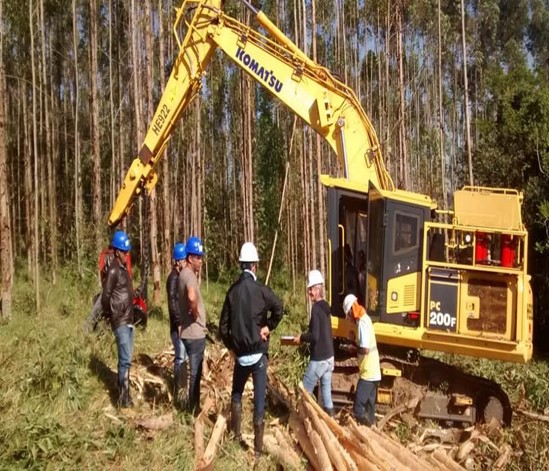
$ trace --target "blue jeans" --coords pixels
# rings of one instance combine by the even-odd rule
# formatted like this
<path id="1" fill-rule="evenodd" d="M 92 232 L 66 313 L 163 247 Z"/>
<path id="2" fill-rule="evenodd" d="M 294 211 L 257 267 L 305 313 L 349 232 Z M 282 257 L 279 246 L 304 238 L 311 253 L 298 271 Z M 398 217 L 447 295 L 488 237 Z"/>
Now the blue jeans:
<path id="1" fill-rule="evenodd" d="M 181 365 L 188 360 L 188 356 L 184 345 L 182 340 L 179 336 L 177 331 L 170 332 L 171 338 L 174 348 L 175 353 L 174 364 L 174 369 L 178 368 Z"/>
<path id="2" fill-rule="evenodd" d="M 331 392 L 331 385 L 332 375 L 334 368 L 334 357 L 328 358 L 330 359 L 319 361 L 310 361 L 303 379 L 303 384 L 306 390 L 311 394 L 320 379 L 320 383 L 323 406 L 326 409 L 333 409 L 333 404 Z"/>
<path id="3" fill-rule="evenodd" d="M 185 349 L 189 359 L 190 372 L 189 391 L 189 406 L 191 410 L 196 410 L 200 405 L 200 384 L 202 375 L 204 354 L 206 342 L 205 338 L 200 339 L 182 339 Z"/>
<path id="4" fill-rule="evenodd" d="M 118 382 L 119 386 L 124 385 L 124 380 L 129 371 L 131 364 L 133 348 L 134 330 L 133 326 L 123 325 L 114 330 L 118 353 Z"/>
<path id="5" fill-rule="evenodd" d="M 377 390 L 379 381 L 368 381 L 363 379 L 359 379 L 356 389 L 353 409 L 353 413 L 357 421 L 358 422 L 365 425 L 370 426 L 374 425 L 375 421 L 375 407 L 377 396 Z"/>
<path id="6" fill-rule="evenodd" d="M 233 375 L 232 402 L 241 403 L 245 385 L 251 373 L 252 376 L 254 391 L 254 423 L 262 421 L 265 413 L 266 391 L 267 379 L 268 357 L 264 354 L 255 364 L 248 366 L 241 366 L 236 359 L 235 363 Z"/>

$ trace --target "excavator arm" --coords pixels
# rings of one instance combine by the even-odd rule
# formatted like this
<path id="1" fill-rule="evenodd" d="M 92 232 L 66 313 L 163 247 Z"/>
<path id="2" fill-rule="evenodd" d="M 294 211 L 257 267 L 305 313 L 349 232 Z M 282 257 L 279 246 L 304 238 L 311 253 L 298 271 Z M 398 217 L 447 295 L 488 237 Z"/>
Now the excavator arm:
<path id="1" fill-rule="evenodd" d="M 216 49 L 220 49 L 240 67 L 306 122 L 327 141 L 338 157 L 346 179 L 365 188 L 371 183 L 380 190 L 394 190 L 394 185 L 385 168 L 378 139 L 374 129 L 352 90 L 331 74 L 329 70 L 313 61 L 282 33 L 265 15 L 244 1 L 261 27 L 269 34 L 268 38 L 234 18 L 225 14 L 221 0 L 185 0 L 177 11 L 174 31 L 179 48 L 179 53 L 139 154 L 129 169 L 108 221 L 110 226 L 116 225 L 128 212 L 135 197 L 145 190 L 150 193 L 157 181 L 156 168 L 176 124 L 182 113 L 200 90 L 202 78 Z M 187 32 L 181 42 L 180 30 Z"/>

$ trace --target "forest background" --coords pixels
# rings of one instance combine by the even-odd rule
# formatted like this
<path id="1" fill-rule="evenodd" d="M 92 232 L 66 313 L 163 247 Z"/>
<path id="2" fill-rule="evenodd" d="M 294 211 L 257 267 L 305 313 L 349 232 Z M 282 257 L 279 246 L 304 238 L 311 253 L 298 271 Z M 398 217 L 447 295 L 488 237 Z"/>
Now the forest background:
<path id="1" fill-rule="evenodd" d="M 354 90 L 377 131 L 387 167 L 398 187 L 431 195 L 442 209 L 452 207 L 452 192 L 465 184 L 515 188 L 524 192 L 523 218 L 530 234 L 529 266 L 535 296 L 536 348 L 549 333 L 545 306 L 549 303 L 549 123 L 549 1 L 545 0 L 451 0 L 387 1 L 345 0 L 267 0 L 260 6 L 281 30 L 317 62 L 327 66 Z M 97 256 L 111 235 L 105 223 L 130 163 L 138 152 L 178 51 L 171 29 L 179 2 L 164 0 L 0 0 L 0 219 L 2 286 L 2 317 L 9 317 L 15 269 L 32 278 L 36 311 L 40 310 L 41 282 L 55 283 L 59 272 L 68 265 L 78 273 L 95 269 Z M 164 276 L 169 270 L 172 244 L 193 234 L 203 238 L 207 249 L 207 276 L 224 280 L 234 271 L 239 247 L 244 240 L 254 240 L 266 260 L 279 229 L 274 271 L 292 289 L 310 267 L 326 268 L 325 198 L 317 177 L 321 173 L 342 174 L 334 156 L 316 134 L 223 55 L 215 55 L 200 94 L 184 114 L 171 140 L 159 170 L 160 178 L 145 215 L 141 203 L 132 210 L 125 226 L 134 242 L 136 263 L 145 256 L 146 240 L 150 240 L 154 303 L 160 303 Z M 230 13 L 245 22 L 251 21 L 243 5 L 235 1 L 227 4 Z M 287 166 L 289 170 L 285 202 L 281 197 Z M 281 203 L 283 216 L 277 224 Z"/>

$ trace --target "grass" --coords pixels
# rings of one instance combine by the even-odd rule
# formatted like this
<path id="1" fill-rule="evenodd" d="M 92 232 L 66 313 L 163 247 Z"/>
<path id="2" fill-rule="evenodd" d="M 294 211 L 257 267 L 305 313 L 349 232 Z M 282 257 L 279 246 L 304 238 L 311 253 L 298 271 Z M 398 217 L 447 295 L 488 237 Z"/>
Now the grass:
<path id="1" fill-rule="evenodd" d="M 0 412 L 2 419 L 0 430 L 0 469 L 28 468 L 33 469 L 141 469 L 191 469 L 194 457 L 192 419 L 187 413 L 177 413 L 175 423 L 170 429 L 155 433 L 152 437 L 137 430 L 131 423 L 135 415 L 163 414 L 172 411 L 171 405 L 156 405 L 142 401 L 134 410 L 120 413 L 113 407 L 115 393 L 116 351 L 114 339 L 109 330 L 100 336 L 86 336 L 82 327 L 91 307 L 91 300 L 98 288 L 98 283 L 91 270 L 81 277 L 66 268 L 57 275 L 57 284 L 42 282 L 41 312 L 37 314 L 34 307 L 34 292 L 30 280 L 25 276 L 18 276 L 14 289 L 12 321 L 0 326 L 0 375 L 2 382 L 0 393 Z M 280 349 L 279 334 L 298 332 L 306 320 L 303 302 L 291 295 L 283 294 L 288 313 L 273 336 L 271 347 L 271 358 L 284 365 L 279 371 L 295 384 L 302 373 L 303 359 L 292 349 Z M 152 309 L 147 331 L 136 330 L 134 354 L 145 353 L 152 356 L 170 347 L 167 308 L 163 305 Z M 228 439 L 220 447 L 214 469 L 246 469 L 250 467 L 250 455 Z M 209 325 L 215 329 L 228 285 L 210 282 L 203 289 Z M 251 417 L 244 416 L 243 432 L 252 433 Z M 275 469 L 276 464 L 267 458 L 263 464 L 265 469 Z M 250 402 L 245 409 L 251 411 Z"/>
<path id="2" fill-rule="evenodd" d="M 113 407 L 113 383 L 116 371 L 116 353 L 114 339 L 109 330 L 102 336 L 85 336 L 83 324 L 91 306 L 91 300 L 98 288 L 98 282 L 91 269 L 81 277 L 68 268 L 59 272 L 55 286 L 45 280 L 42 285 L 42 310 L 36 315 L 32 282 L 19 270 L 13 298 L 13 319 L 0 327 L 0 412 L 2 419 L 0 430 L 0 469 L 184 469 L 192 469 L 194 455 L 192 419 L 187 413 L 177 413 L 172 428 L 149 435 L 137 430 L 132 423 L 134 417 L 171 412 L 171 405 L 142 402 L 133 410 L 120 413 Z M 536 359 L 526 365 L 446 356 L 445 360 L 458 364 L 466 371 L 498 381 L 515 401 L 522 387 L 532 409 L 542 411 L 549 406 L 548 386 L 549 368 L 545 359 Z M 280 346 L 280 335 L 298 334 L 307 325 L 303 286 L 292 295 L 287 277 L 281 276 L 275 289 L 286 305 L 286 315 L 272 336 L 270 351 L 271 363 L 276 366 L 277 373 L 289 386 L 295 386 L 302 377 L 308 359 L 293 348 Z M 507 469 L 549 469 L 549 425 L 516 414 L 513 426 L 489 438 L 499 447 L 506 443 L 512 447 L 513 457 Z M 153 356 L 171 346 L 166 307 L 153 308 L 147 331 L 136 331 L 134 354 L 143 353 Z M 230 440 L 225 440 L 218 451 L 215 470 L 250 469 L 250 455 Z M 210 282 L 203 289 L 209 324 L 215 331 L 228 283 Z M 475 454 L 477 469 L 488 468 L 499 455 L 491 446 L 481 445 L 487 448 Z M 396 433 L 404 441 L 422 433 L 420 427 L 414 429 L 402 424 Z M 251 399 L 244 406 L 243 433 L 252 433 Z M 265 457 L 260 469 L 276 469 L 276 463 Z"/>

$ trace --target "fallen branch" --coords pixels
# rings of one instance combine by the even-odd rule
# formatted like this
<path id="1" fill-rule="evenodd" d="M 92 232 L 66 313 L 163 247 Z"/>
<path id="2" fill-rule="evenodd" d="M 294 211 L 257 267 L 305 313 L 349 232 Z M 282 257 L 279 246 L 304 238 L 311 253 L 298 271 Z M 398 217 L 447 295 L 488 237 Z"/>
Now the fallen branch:
<path id="1" fill-rule="evenodd" d="M 203 423 L 200 417 L 195 420 L 194 427 L 194 442 L 195 458 L 194 463 L 196 468 L 203 457 L 204 453 L 204 444 L 203 427 L 204 429 Z"/>
<path id="2" fill-rule="evenodd" d="M 409 400 L 406 404 L 402 404 L 398 406 L 390 411 L 378 422 L 377 427 L 380 430 L 382 430 L 388 421 L 395 416 L 400 414 L 408 410 L 414 410 L 423 397 L 417 394 Z"/>
<path id="3" fill-rule="evenodd" d="M 227 421 L 226 417 L 222 414 L 219 414 L 213 430 L 208 444 L 205 451 L 196 468 L 198 470 L 203 470 L 208 469 L 212 466 L 213 460 L 215 456 L 217 445 L 223 435 L 226 427 Z"/>
<path id="4" fill-rule="evenodd" d="M 528 417 L 541 421 L 545 422 L 549 422 L 549 416 L 542 414 L 532 412 L 520 409 L 516 411 Z"/>
<path id="5" fill-rule="evenodd" d="M 511 458 L 512 450 L 509 444 L 504 444 L 502 447 L 502 452 L 499 457 L 494 464 L 494 469 L 498 470 L 501 469 L 505 469 L 507 465 L 510 458 Z"/>

